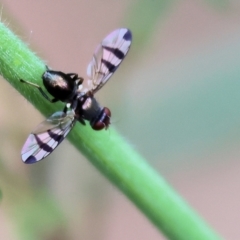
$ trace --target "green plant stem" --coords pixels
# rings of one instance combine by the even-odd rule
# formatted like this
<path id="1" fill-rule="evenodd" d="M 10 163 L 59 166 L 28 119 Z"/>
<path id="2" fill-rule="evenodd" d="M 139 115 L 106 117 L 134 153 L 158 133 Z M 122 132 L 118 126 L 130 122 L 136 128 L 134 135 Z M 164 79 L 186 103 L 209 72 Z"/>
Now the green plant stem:
<path id="1" fill-rule="evenodd" d="M 215 240 L 220 238 L 173 190 L 120 135 L 111 127 L 110 133 L 106 131 L 95 132 L 89 126 L 85 127 L 78 123 L 69 136 L 69 140 L 113 183 L 127 196 L 128 196 L 137 207 L 170 239 L 184 240 L 188 239 L 193 240 Z M 45 64 L 33 53 L 28 49 L 26 45 L 7 28 L 0 22 L 0 72 L 7 81 L 11 84 L 42 113 L 46 116 L 62 109 L 64 104 L 50 104 L 43 98 L 37 90 L 25 84 L 21 84 L 19 79 L 27 80 L 42 85 L 41 75 L 45 70 Z"/>

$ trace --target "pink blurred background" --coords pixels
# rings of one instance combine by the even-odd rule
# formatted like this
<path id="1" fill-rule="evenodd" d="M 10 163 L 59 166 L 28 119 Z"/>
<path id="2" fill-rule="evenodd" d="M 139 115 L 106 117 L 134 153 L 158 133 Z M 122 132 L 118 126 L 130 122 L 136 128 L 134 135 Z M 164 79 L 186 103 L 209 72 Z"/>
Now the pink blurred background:
<path id="1" fill-rule="evenodd" d="M 86 78 L 86 67 L 97 44 L 111 31 L 122 26 L 130 28 L 133 33 L 133 44 L 128 56 L 111 81 L 96 95 L 99 101 L 113 111 L 113 125 L 148 161 L 205 220 L 225 239 L 239 239 L 240 205 L 240 149 L 240 76 L 240 4 L 236 1 L 160 1 L 160 4 L 155 1 L 75 1 L 57 1 L 1 0 L 2 13 L 1 20 L 5 23 L 39 56 L 53 69 L 68 72 L 76 72 Z M 48 193 L 61 211 L 62 225 L 54 231 L 48 229 L 40 239 L 51 239 L 118 240 L 122 239 L 153 240 L 165 239 L 141 212 L 66 141 L 46 160 L 33 166 L 24 165 L 20 159 L 20 150 L 27 136 L 36 125 L 44 119 L 24 98 L 2 79 L 0 93 L 0 141 L 1 173 L 0 180 L 3 197 L 0 207 L 0 238 L 9 240 L 22 239 L 18 224 L 22 215 L 18 211 L 19 203 L 27 203 L 36 197 L 38 189 Z M 42 222 L 50 214 L 45 212 Z"/>

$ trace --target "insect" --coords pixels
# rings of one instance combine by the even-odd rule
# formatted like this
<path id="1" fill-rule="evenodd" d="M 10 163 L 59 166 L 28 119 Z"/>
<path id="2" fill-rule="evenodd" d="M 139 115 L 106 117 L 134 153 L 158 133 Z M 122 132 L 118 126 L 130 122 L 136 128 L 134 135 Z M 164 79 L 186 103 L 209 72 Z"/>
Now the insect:
<path id="1" fill-rule="evenodd" d="M 111 111 L 106 107 L 101 107 L 100 105 L 94 97 L 94 94 L 105 85 L 127 54 L 129 50 L 132 40 L 132 35 L 130 30 L 125 28 L 121 28 L 115 30 L 105 37 L 97 47 L 87 68 L 87 74 L 89 78 L 87 88 L 83 90 L 82 89 L 83 78 L 79 77 L 78 74 L 72 73 L 67 74 L 59 71 L 55 71 L 47 69 L 42 76 L 44 86 L 53 97 L 51 100 L 39 85 L 23 80 L 19 80 L 22 82 L 37 88 L 43 96 L 49 101 L 53 103 L 59 101 L 65 102 L 66 105 L 62 111 L 56 112 L 36 127 L 36 128 L 28 137 L 22 149 L 21 153 L 22 159 L 24 163 L 35 163 L 43 159 L 53 152 L 56 147 L 62 142 L 74 126 L 77 121 L 85 125 L 85 120 L 89 121 L 91 127 L 95 130 L 107 129 L 110 124 Z"/>
<path id="2" fill-rule="evenodd" d="M 48 96 L 42 89 L 39 85 L 20 79 L 21 83 L 26 83 L 32 86 L 37 88 L 40 92 L 49 102 L 53 103 L 59 101 L 65 102 L 69 103 L 74 101 L 74 98 L 76 98 L 76 95 L 81 89 L 84 78 L 78 77 L 78 75 L 74 73 L 68 73 L 68 74 L 58 71 L 49 70 L 47 66 L 47 70 L 42 74 L 43 83 L 48 92 L 55 98 L 51 99 Z"/>

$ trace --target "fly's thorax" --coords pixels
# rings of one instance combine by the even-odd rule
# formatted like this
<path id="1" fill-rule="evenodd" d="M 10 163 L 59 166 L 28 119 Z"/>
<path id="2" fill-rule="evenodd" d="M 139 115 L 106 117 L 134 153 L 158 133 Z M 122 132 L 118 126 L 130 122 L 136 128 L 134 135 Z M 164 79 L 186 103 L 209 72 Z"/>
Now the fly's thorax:
<path id="1" fill-rule="evenodd" d="M 102 108 L 94 97 L 91 97 L 87 95 L 85 95 L 78 98 L 78 103 L 77 107 L 75 111 L 77 116 L 86 120 L 90 121 L 96 117 L 98 115 L 99 115 L 102 109 Z"/>
<path id="2" fill-rule="evenodd" d="M 81 119 L 88 120 L 90 123 L 91 127 L 95 130 L 107 129 L 110 124 L 110 121 L 111 113 L 109 109 L 105 107 L 101 107 L 95 98 L 86 94 L 87 95 L 82 96 L 78 99 L 78 103 L 77 107 L 75 111 L 76 117 L 78 120 Z"/>
<path id="3" fill-rule="evenodd" d="M 62 72 L 56 71 L 48 70 L 47 69 L 42 76 L 44 86 L 53 97 L 58 99 L 64 102 L 67 102 L 73 98 L 76 92 L 78 87 L 75 81 L 72 80 L 70 76 Z"/>

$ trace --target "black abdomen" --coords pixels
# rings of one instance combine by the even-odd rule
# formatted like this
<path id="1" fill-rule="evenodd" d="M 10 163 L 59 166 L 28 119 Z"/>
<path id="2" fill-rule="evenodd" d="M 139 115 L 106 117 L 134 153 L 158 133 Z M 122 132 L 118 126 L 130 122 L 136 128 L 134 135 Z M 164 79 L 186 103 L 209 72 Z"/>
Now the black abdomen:
<path id="1" fill-rule="evenodd" d="M 43 83 L 45 87 L 51 95 L 60 100 L 64 102 L 69 102 L 74 96 L 77 89 L 77 85 L 76 84 L 70 76 L 64 73 L 57 71 L 48 70 L 42 75 Z"/>

